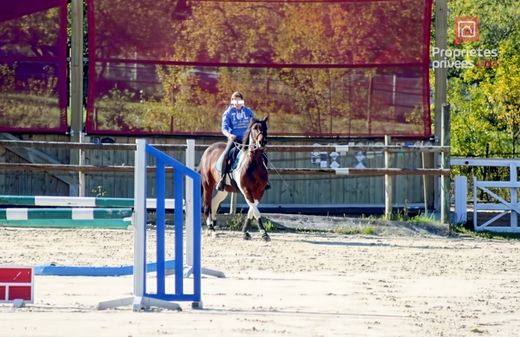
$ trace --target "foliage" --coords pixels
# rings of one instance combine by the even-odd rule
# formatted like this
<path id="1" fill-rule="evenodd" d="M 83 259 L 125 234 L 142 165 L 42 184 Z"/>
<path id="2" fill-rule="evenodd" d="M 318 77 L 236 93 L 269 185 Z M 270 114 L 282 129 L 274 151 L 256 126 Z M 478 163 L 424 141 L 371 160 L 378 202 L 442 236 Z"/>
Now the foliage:
<path id="1" fill-rule="evenodd" d="M 375 235 L 377 234 L 377 230 L 372 226 L 359 226 L 357 227 L 348 226 L 344 227 L 338 227 L 334 229 L 334 232 L 338 234 L 345 235 Z"/>
<path id="2" fill-rule="evenodd" d="M 373 80 L 395 75 L 397 70 L 384 67 L 349 67 L 355 65 L 399 63 L 422 63 L 422 30 L 403 30 L 403 21 L 408 25 L 421 25 L 423 15 L 417 15 L 415 1 L 356 4 L 345 2 L 250 2 L 230 1 L 188 2 L 187 8 L 176 8 L 180 2 L 173 1 L 170 15 L 165 15 L 164 1 L 141 0 L 129 12 L 126 0 L 96 1 L 96 57 L 114 65 L 122 59 L 121 67 L 134 71 L 128 60 L 136 60 L 136 74 L 141 61 L 146 61 L 145 67 L 159 84 L 160 90 L 136 79 L 126 87 L 116 86 L 116 80 L 107 73 L 102 60 L 96 66 L 96 76 L 104 85 L 113 84 L 96 92 L 96 115 L 102 127 L 180 132 L 219 131 L 221 114 L 227 107 L 230 93 L 238 89 L 246 94 L 246 103 L 260 116 L 270 114 L 270 131 L 275 134 L 364 134 L 377 133 L 424 134 L 423 101 L 417 100 L 404 112 L 388 106 L 388 94 L 371 90 Z M 163 104 L 163 110 L 153 103 L 144 110 L 128 104 L 143 100 L 135 96 L 140 89 L 145 92 L 144 101 Z M 418 78 L 413 92 L 421 93 L 422 81 L 408 69 L 396 76 Z M 118 118 L 108 110 L 123 107 Z M 118 89 L 124 97 L 110 94 L 111 89 Z M 149 64 L 157 59 L 161 65 Z M 157 121 L 164 121 L 159 127 Z"/>
<path id="3" fill-rule="evenodd" d="M 429 224 L 434 225 L 439 224 L 439 221 L 432 215 L 425 215 L 421 214 L 410 218 L 409 220 L 408 218 L 408 222 L 414 224 Z"/>
<path id="4" fill-rule="evenodd" d="M 246 215 L 241 213 L 237 213 L 232 216 L 226 223 L 227 226 L 229 230 L 236 231 L 241 231 L 244 223 L 245 223 L 246 219 Z M 263 225 L 267 232 L 271 232 L 275 230 L 276 228 L 276 223 L 271 220 L 271 219 L 263 217 Z M 251 223 L 254 228 L 256 225 L 256 220 L 252 220 Z"/>
<path id="5" fill-rule="evenodd" d="M 58 95 L 58 68 L 56 64 L 59 44 L 59 8 L 50 8 L 50 9 L 16 17 L 12 17 L 13 13 L 2 13 L 3 20 L 0 21 L 0 53 L 2 57 L 0 61 L 0 114 L 3 118 L 2 126 L 12 128 L 51 128 L 59 126 L 61 113 Z"/>
<path id="6" fill-rule="evenodd" d="M 241 230 L 243 225 L 246 218 L 244 214 L 238 213 L 239 214 L 234 214 L 231 218 L 227 223 L 228 228 L 233 231 L 237 231 Z"/>
<path id="7" fill-rule="evenodd" d="M 52 75 L 52 70 L 45 67 L 43 69 L 48 72 L 45 79 L 30 77 L 24 80 L 17 80 L 15 75 L 17 64 L 13 62 L 12 66 L 0 64 L 0 97 L 0 115 L 2 115 L 5 123 L 10 127 L 51 127 L 59 121 L 60 113 L 58 102 L 58 98 L 54 96 L 54 90 L 58 79 Z"/>
<path id="8" fill-rule="evenodd" d="M 520 234 L 516 233 L 511 233 L 489 232 L 487 231 L 477 232 L 470 230 L 460 225 L 450 226 L 450 228 L 452 231 L 459 234 L 464 235 L 486 239 L 503 240 L 520 240 Z"/>
<path id="9" fill-rule="evenodd" d="M 451 69 L 449 73 L 448 100 L 452 106 L 451 125 L 451 137 L 452 155 L 457 156 L 514 157 L 518 155 L 517 145 L 520 134 L 520 8 L 515 0 L 496 1 L 492 0 L 466 0 L 462 1 L 450 1 L 449 24 L 454 27 L 454 16 L 478 16 L 480 20 L 480 41 L 453 46 L 454 36 L 454 29 L 449 29 L 449 48 L 456 50 L 486 49 L 498 51 L 498 57 L 465 57 L 477 66 L 465 69 Z"/>

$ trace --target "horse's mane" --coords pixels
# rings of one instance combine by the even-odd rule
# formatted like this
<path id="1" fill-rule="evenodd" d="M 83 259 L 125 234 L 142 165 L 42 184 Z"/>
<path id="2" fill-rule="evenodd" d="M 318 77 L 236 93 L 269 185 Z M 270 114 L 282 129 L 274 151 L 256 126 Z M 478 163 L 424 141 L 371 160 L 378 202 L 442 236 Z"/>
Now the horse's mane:
<path id="1" fill-rule="evenodd" d="M 244 134 L 242 141 L 242 145 L 244 146 L 248 146 L 249 145 L 249 141 L 251 129 L 252 125 L 256 123 L 261 122 L 261 120 L 254 118 L 252 118 L 249 123 L 248 127 L 245 133 Z"/>

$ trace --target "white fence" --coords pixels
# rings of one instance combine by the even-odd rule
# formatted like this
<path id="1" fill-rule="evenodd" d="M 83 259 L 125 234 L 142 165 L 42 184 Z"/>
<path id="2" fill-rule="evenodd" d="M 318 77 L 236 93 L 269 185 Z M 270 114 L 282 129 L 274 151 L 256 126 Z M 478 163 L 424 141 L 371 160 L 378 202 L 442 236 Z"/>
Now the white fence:
<path id="1" fill-rule="evenodd" d="M 516 233 L 520 232 L 518 225 L 518 216 L 520 213 L 520 205 L 518 196 L 518 192 L 520 188 L 520 181 L 518 181 L 518 169 L 520 166 L 520 160 L 500 159 L 482 159 L 455 158 L 451 159 L 451 166 L 458 166 L 509 167 L 509 181 L 482 181 L 473 176 L 472 199 L 473 197 L 473 223 L 475 231 L 482 231 L 505 232 Z M 455 223 L 462 223 L 466 222 L 467 216 L 467 178 L 463 176 L 456 176 L 455 181 Z M 480 191 L 484 191 L 493 201 L 489 202 L 483 202 L 477 198 Z M 508 215 L 510 216 L 509 224 L 499 223 L 498 220 Z M 503 190 L 509 190 L 509 200 L 501 196 Z M 489 214 L 485 221 L 479 220 L 484 214 Z"/>

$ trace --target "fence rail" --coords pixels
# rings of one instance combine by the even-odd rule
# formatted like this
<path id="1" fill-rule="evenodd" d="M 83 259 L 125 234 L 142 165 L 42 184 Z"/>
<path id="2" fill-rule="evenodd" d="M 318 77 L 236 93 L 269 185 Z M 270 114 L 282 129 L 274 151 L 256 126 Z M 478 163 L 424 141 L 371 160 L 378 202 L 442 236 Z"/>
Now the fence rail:
<path id="1" fill-rule="evenodd" d="M 424 168 L 409 168 L 340 168 L 336 169 L 328 168 L 277 168 L 268 170 L 270 174 L 291 175 L 341 175 L 361 177 L 390 175 L 391 176 L 404 176 L 408 175 L 421 176 L 446 176 L 450 174 L 450 170 L 446 169 Z M 10 163 L 0 163 L 0 171 L 17 171 L 77 173 L 79 172 L 88 173 L 133 173 L 134 166 L 105 166 L 83 165 L 52 164 Z M 155 168 L 153 165 L 146 168 L 150 172 L 154 172 Z M 171 172 L 172 168 L 167 168 L 168 172 Z"/>
<path id="2" fill-rule="evenodd" d="M 421 145 L 404 145 L 350 144 L 326 145 L 287 145 L 277 144 L 272 146 L 267 145 L 267 150 L 276 150 L 276 152 L 298 152 L 321 151 L 338 152 L 361 151 L 386 151 L 392 153 L 410 153 L 414 152 L 431 153 L 448 153 L 451 147 L 445 146 Z M 42 141 L 10 140 L 0 140 L 0 146 L 34 148 L 51 147 L 88 150 L 136 150 L 136 145 L 129 143 L 96 143 L 74 142 Z M 183 143 L 175 144 L 157 144 L 149 143 L 158 149 L 173 149 L 182 150 L 187 148 L 187 145 Z M 196 144 L 195 146 L 199 148 L 205 148 L 211 144 Z"/>
<path id="3" fill-rule="evenodd" d="M 284 161 L 283 167 L 268 166 L 269 173 L 275 178 L 278 195 L 272 198 L 275 204 L 285 205 L 284 200 L 294 204 L 295 199 L 312 199 L 316 196 L 328 203 L 335 203 L 340 199 L 346 204 L 378 199 L 381 189 L 379 180 L 368 180 L 362 182 L 369 192 L 360 196 L 359 189 L 348 187 L 349 182 L 342 182 L 338 185 L 321 187 L 317 184 L 304 184 L 299 182 L 289 185 L 283 176 L 294 179 L 299 176 L 309 180 L 347 177 L 364 178 L 385 177 L 385 212 L 391 212 L 392 195 L 402 199 L 406 193 L 418 193 L 409 189 L 408 180 L 403 183 L 395 183 L 404 189 L 396 192 L 391 189 L 394 179 L 409 179 L 405 177 L 422 177 L 424 208 L 435 207 L 434 177 L 448 177 L 450 173 L 449 166 L 436 166 L 434 159 L 435 154 L 449 154 L 450 147 L 416 143 L 412 144 L 392 144 L 390 137 L 384 144 L 355 144 L 350 140 L 340 144 L 333 144 L 334 140 L 329 140 L 327 145 L 309 144 L 288 144 L 281 142 L 268 144 L 267 151 L 272 162 L 279 162 L 281 157 Z M 136 145 L 122 141 L 118 143 L 16 140 L 17 139 L 0 140 L 0 145 L 26 161 L 21 163 L 17 160 L 0 162 L 0 173 L 18 172 L 48 174 L 78 189 L 70 189 L 69 195 L 86 195 L 86 176 L 89 176 L 89 190 L 93 192 L 104 184 L 104 179 L 113 179 L 110 174 L 120 175 L 122 183 L 116 187 L 108 187 L 110 195 L 127 196 L 127 180 L 134 171 L 134 163 L 128 152 L 135 151 Z M 164 151 L 175 151 L 178 156 L 195 157 L 213 142 L 207 139 L 201 140 L 197 145 L 192 139 L 185 143 L 181 143 L 174 139 L 174 144 L 153 144 L 154 139 L 150 138 L 151 145 Z M 83 160 L 69 164 L 67 155 L 61 156 L 61 162 L 57 160 L 48 160 L 38 149 L 53 153 L 58 148 L 67 154 L 68 150 L 79 149 Z M 338 157 L 354 157 L 342 162 L 337 168 L 327 164 L 335 162 Z M 303 153 L 299 157 L 311 163 L 311 168 L 296 159 L 293 153 Z M 421 155 L 419 163 L 416 156 L 410 161 L 397 156 L 401 155 Z M 150 174 L 154 175 L 155 163 L 146 168 Z M 6 184 L 21 185 L 15 178 L 11 178 Z M 385 159 L 383 166 L 379 159 L 383 154 Z M 415 182 L 412 186 L 419 188 L 419 184 Z M 43 159 L 32 162 L 32 158 Z M 363 160 L 372 161 L 366 165 Z M 339 199 L 330 199 L 337 195 Z M 322 162 L 328 162 L 325 167 Z M 358 184 L 357 180 L 351 184 Z M 390 160 L 393 154 L 395 159 Z"/>

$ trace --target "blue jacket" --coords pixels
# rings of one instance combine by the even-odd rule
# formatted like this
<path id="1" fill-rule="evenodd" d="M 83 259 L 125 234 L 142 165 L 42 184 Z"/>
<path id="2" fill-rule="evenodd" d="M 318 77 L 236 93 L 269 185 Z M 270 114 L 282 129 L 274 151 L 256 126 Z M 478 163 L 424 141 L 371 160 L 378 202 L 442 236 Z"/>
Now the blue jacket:
<path id="1" fill-rule="evenodd" d="M 229 106 L 223 114 L 222 121 L 222 125 L 221 129 L 224 134 L 229 133 L 234 135 L 237 137 L 237 141 L 241 142 L 244 135 L 247 130 L 249 123 L 255 116 L 254 112 L 246 106 L 242 106 L 239 111 L 233 106 Z"/>

